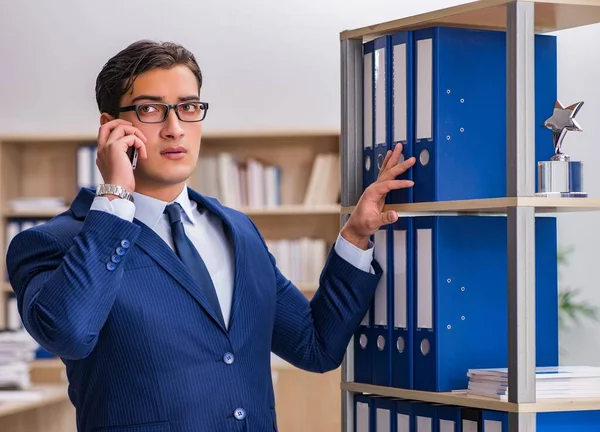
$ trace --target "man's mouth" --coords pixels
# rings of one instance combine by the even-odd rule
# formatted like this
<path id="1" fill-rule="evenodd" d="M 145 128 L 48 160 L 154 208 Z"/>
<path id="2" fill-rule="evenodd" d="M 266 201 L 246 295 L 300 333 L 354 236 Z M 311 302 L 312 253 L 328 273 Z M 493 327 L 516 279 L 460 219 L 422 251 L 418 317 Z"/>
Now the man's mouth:
<path id="1" fill-rule="evenodd" d="M 175 154 L 186 153 L 186 151 L 184 147 L 178 146 L 180 147 L 172 147 L 165 149 L 162 151 L 161 152 L 162 155 L 169 154 Z"/>
<path id="2" fill-rule="evenodd" d="M 161 155 L 166 158 L 168 159 L 175 160 L 181 159 L 186 156 L 187 150 L 183 147 L 180 146 L 176 147 L 170 147 L 165 149 L 161 151 Z"/>

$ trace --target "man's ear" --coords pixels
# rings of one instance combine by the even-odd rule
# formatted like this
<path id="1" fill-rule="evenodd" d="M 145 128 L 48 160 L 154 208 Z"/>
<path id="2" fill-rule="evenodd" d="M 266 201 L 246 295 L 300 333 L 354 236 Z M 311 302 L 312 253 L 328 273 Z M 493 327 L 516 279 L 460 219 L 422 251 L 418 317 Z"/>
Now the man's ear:
<path id="1" fill-rule="evenodd" d="M 115 119 L 113 116 L 107 113 L 102 113 L 100 117 L 100 125 L 103 125 Z"/>

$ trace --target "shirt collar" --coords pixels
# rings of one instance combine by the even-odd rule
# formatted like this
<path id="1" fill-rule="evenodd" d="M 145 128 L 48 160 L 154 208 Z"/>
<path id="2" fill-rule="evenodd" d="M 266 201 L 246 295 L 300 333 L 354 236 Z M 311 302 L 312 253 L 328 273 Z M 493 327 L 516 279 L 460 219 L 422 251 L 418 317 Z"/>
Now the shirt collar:
<path id="1" fill-rule="evenodd" d="M 138 193 L 134 191 L 135 217 L 149 227 L 153 229 L 163 215 L 165 207 L 170 203 L 145 195 Z M 173 202 L 177 202 L 180 204 L 187 219 L 192 225 L 197 224 L 193 216 L 193 205 L 189 198 L 187 185 L 184 185 L 183 189 Z"/>

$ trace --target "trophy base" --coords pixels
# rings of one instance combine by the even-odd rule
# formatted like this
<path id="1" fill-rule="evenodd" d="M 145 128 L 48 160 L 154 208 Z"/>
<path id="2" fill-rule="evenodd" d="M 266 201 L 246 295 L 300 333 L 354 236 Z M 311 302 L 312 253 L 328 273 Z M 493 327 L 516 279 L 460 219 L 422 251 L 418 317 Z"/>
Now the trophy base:
<path id="1" fill-rule="evenodd" d="M 580 161 L 558 160 L 538 162 L 538 191 L 535 196 L 552 197 L 563 197 L 584 198 L 588 196 L 583 189 L 583 163 Z"/>

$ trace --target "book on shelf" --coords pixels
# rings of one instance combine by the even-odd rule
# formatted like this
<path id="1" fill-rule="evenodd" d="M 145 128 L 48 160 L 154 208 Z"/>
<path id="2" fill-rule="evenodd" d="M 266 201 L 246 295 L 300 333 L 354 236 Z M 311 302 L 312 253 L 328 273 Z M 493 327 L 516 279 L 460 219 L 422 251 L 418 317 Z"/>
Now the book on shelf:
<path id="1" fill-rule="evenodd" d="M 198 189 L 200 193 L 218 199 L 223 205 L 234 208 L 241 208 L 248 207 L 253 208 L 274 207 L 281 204 L 281 171 L 278 166 L 265 163 L 255 158 L 249 158 L 242 160 L 232 153 L 223 152 L 213 156 L 204 156 L 199 159 L 198 166 Z"/>
<path id="2" fill-rule="evenodd" d="M 334 204 L 339 202 L 339 197 L 341 189 L 340 162 L 340 158 L 338 154 L 330 153 L 324 153 L 316 155 L 313 165 L 309 181 L 304 200 L 304 205 L 311 206 L 327 204 Z"/>
<path id="3" fill-rule="evenodd" d="M 314 239 L 305 237 L 298 239 L 284 239 L 276 240 L 266 239 L 268 249 L 274 255 L 281 273 L 297 285 L 312 285 L 317 286 L 321 272 L 325 264 L 327 251 L 327 246 L 324 239 Z"/>
<path id="4" fill-rule="evenodd" d="M 282 205 L 282 170 L 280 166 L 267 163 L 255 157 L 241 158 L 232 153 L 222 152 L 215 155 L 208 155 L 200 158 L 197 173 L 198 189 L 202 194 L 216 198 L 226 206 L 236 208 L 272 208 Z M 300 205 L 313 206 L 339 203 L 339 197 L 341 184 L 339 155 L 332 153 L 323 153 L 316 156 L 313 162 L 307 185 L 297 185 L 306 189 Z"/>

